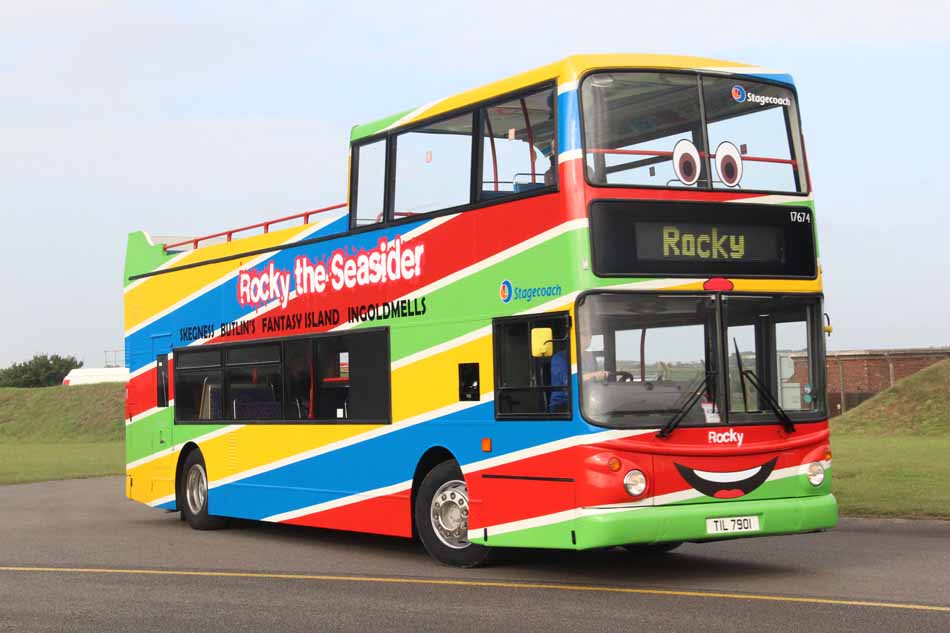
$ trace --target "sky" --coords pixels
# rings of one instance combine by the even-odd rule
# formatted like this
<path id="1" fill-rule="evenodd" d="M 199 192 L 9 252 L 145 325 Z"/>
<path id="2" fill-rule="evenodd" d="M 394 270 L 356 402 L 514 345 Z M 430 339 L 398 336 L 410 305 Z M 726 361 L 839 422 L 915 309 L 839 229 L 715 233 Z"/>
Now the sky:
<path id="1" fill-rule="evenodd" d="M 199 235 L 344 201 L 348 134 L 352 125 L 385 116 L 576 53 L 647 52 L 697 55 L 751 63 L 791 73 L 796 79 L 816 202 L 827 309 L 835 327 L 828 349 L 950 346 L 950 209 L 950 126 L 946 122 L 950 92 L 944 76 L 950 64 L 950 2 L 744 2 L 497 2 L 461 3 L 177 2 L 149 3 L 103 0 L 0 0 L 0 242 L 7 263 L 0 270 L 0 368 L 38 353 L 74 354 L 91 366 L 102 366 L 105 350 L 122 348 L 122 272 L 126 234 L 141 229 L 157 235 Z"/>

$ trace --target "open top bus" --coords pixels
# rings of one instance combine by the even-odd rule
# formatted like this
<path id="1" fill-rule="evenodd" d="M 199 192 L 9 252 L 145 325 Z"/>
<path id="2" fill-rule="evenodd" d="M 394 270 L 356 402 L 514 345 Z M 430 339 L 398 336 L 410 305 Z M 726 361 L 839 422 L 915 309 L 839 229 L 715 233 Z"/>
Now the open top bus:
<path id="1" fill-rule="evenodd" d="M 644 55 L 580 55 L 352 129 L 347 202 L 208 236 L 160 241 L 140 231 L 129 236 L 124 279 L 126 359 L 131 375 L 127 401 L 127 497 L 176 512 L 197 529 L 221 527 L 228 517 L 417 537 L 439 562 L 467 566 L 480 564 L 495 547 L 671 549 L 682 542 L 818 531 L 837 523 L 825 396 L 824 325 L 814 210 L 794 84 L 789 76 L 752 66 L 699 58 Z"/>

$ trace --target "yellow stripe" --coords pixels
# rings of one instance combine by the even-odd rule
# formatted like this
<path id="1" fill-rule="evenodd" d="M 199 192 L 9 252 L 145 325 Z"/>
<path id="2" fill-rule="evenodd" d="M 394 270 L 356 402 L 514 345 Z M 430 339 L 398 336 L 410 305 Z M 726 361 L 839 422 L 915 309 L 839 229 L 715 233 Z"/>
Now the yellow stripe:
<path id="1" fill-rule="evenodd" d="M 533 582 L 486 581 L 342 575 L 240 572 L 134 569 L 36 567 L 0 566 L 2 572 L 147 575 L 185 577 L 243 578 L 271 580 L 293 580 L 393 584 L 507 589 L 610 593 L 739 600 L 746 600 L 910 610 L 937 612 L 950 612 L 950 607 L 903 603 L 759 594 L 747 594 L 728 592 L 687 591 L 573 584 L 553 584 Z"/>
<path id="2" fill-rule="evenodd" d="M 796 293 L 822 293 L 822 272 L 819 265 L 817 278 L 812 280 L 774 279 L 729 279 L 733 284 L 733 291 L 739 292 Z M 704 281 L 675 285 L 671 285 L 669 289 L 684 291 L 701 291 L 705 282 Z M 629 287 L 635 290 L 635 284 Z"/>
<path id="3" fill-rule="evenodd" d="M 145 278 L 141 283 L 127 292 L 124 299 L 125 308 L 124 327 L 127 332 L 144 321 L 165 310 L 200 289 L 239 269 L 256 255 L 198 267 L 188 270 L 186 274 L 168 274 Z M 188 265 L 245 252 L 273 247 L 292 240 L 303 231 L 315 229 L 332 221 L 328 218 L 318 222 L 284 229 L 229 242 L 205 246 L 187 254 L 176 262 L 174 266 Z"/>
<path id="4" fill-rule="evenodd" d="M 347 425 L 341 424 L 297 425 L 249 425 L 200 443 L 211 483 L 226 478 L 372 431 L 380 429 L 380 425 Z M 457 365 L 462 362 L 479 362 L 482 368 L 481 382 L 485 385 L 493 385 L 491 337 L 486 336 L 392 371 L 392 381 L 394 428 L 402 421 L 457 403 Z M 132 489 L 134 499 L 147 503 L 174 494 L 174 481 L 178 455 L 176 451 L 126 471 L 136 483 Z"/>

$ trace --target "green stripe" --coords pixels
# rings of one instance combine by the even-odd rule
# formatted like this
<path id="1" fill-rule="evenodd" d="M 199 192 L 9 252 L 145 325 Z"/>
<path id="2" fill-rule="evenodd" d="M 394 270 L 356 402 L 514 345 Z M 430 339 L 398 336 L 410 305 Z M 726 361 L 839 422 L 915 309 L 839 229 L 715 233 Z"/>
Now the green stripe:
<path id="1" fill-rule="evenodd" d="M 143 231 L 128 234 L 123 281 L 124 287 L 130 284 L 129 276 L 153 271 L 166 262 L 173 255 L 168 255 L 164 250 L 163 245 L 152 245 Z"/>
<path id="2" fill-rule="evenodd" d="M 400 119 L 412 112 L 414 108 L 403 112 L 368 123 L 354 126 L 351 131 L 351 143 L 366 137 L 373 135 L 387 128 Z"/>
<path id="3" fill-rule="evenodd" d="M 588 271 L 582 271 L 576 263 L 580 260 L 573 253 L 586 253 L 589 230 L 582 228 L 555 237 L 426 295 L 426 314 L 412 318 L 400 317 L 370 321 L 359 324 L 357 328 L 372 327 L 387 324 L 401 332 L 391 338 L 391 354 L 394 361 L 454 339 L 491 324 L 493 318 L 514 315 L 553 300 L 558 297 L 537 297 L 530 301 L 513 299 L 508 303 L 502 302 L 499 292 L 502 281 L 507 279 L 516 287 L 531 288 L 535 287 L 560 286 L 562 297 L 584 288 L 617 285 L 618 279 L 599 279 Z M 624 279 L 623 283 L 634 283 L 645 279 Z"/>
<path id="4" fill-rule="evenodd" d="M 151 456 L 160 451 L 166 451 L 175 445 L 180 444 L 228 426 L 227 424 L 193 424 L 173 425 L 174 407 L 168 407 L 137 421 L 126 427 L 126 464 Z M 166 444 L 159 444 L 159 430 L 167 430 Z"/>

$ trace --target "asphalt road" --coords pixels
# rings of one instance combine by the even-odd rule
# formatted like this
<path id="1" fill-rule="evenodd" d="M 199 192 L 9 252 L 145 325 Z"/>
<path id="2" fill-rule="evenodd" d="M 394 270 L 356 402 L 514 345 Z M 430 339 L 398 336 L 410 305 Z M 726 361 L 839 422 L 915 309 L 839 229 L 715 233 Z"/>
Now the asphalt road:
<path id="1" fill-rule="evenodd" d="M 176 631 L 381 631 L 385 632 L 448 631 L 656 631 L 727 632 L 816 631 L 950 631 L 950 522 L 849 520 L 830 533 L 688 545 L 664 557 L 644 558 L 619 550 L 584 552 L 517 551 L 489 569 L 459 570 L 432 563 L 417 544 L 403 539 L 242 522 L 220 532 L 193 532 L 174 515 L 125 501 L 120 477 L 0 487 L 0 631 Z"/>

